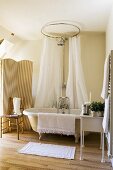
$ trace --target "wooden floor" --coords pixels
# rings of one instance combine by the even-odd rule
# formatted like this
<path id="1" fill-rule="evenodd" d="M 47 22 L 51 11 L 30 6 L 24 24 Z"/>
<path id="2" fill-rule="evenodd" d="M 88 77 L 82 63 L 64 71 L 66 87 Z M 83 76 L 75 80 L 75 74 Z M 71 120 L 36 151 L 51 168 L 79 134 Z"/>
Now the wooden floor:
<path id="1" fill-rule="evenodd" d="M 0 137 L 0 170 L 112 170 L 111 165 L 107 160 L 107 154 L 105 151 L 106 163 L 101 163 L 101 151 L 99 148 L 99 135 L 97 134 L 91 134 L 86 136 L 85 139 L 85 148 L 83 149 L 84 153 L 84 160 L 82 161 L 79 160 L 80 152 L 80 145 L 74 143 L 74 138 L 72 135 L 71 137 L 56 135 L 43 135 L 42 138 L 41 142 L 43 143 L 47 143 L 63 145 L 72 146 L 76 146 L 76 151 L 75 158 L 74 160 L 70 160 L 53 158 L 37 156 L 20 154 L 18 152 L 19 148 L 20 149 L 26 144 L 30 141 L 35 142 L 39 142 L 38 138 L 38 134 L 34 132 L 24 132 L 24 134 L 20 134 L 20 139 L 18 142 L 16 133 L 12 132 L 14 133 L 10 133 L 4 134 L 2 140 Z"/>

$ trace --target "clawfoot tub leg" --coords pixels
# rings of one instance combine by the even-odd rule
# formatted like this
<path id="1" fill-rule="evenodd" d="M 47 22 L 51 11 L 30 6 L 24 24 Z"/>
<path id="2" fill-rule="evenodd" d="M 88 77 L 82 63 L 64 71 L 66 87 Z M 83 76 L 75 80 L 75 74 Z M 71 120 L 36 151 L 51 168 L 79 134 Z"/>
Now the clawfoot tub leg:
<path id="1" fill-rule="evenodd" d="M 41 133 L 39 133 L 39 140 L 41 140 Z"/>
<path id="2" fill-rule="evenodd" d="M 79 135 L 77 133 L 75 136 L 75 143 L 78 143 L 79 141 Z"/>

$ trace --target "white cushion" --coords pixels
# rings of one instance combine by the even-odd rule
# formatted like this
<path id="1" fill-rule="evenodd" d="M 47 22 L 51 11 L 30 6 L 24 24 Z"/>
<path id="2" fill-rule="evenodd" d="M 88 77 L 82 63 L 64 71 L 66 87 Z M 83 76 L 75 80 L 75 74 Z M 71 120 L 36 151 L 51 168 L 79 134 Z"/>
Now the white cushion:
<path id="1" fill-rule="evenodd" d="M 21 113 L 20 107 L 21 99 L 21 98 L 14 97 L 13 100 L 14 114 L 16 114 L 20 115 Z"/>

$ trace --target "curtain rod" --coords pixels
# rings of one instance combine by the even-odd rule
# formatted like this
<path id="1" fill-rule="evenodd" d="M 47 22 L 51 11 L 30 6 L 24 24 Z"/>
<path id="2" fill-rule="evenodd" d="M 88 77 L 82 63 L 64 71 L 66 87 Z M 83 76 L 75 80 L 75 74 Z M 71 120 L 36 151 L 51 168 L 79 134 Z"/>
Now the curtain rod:
<path id="1" fill-rule="evenodd" d="M 71 35 L 67 35 L 68 38 L 71 37 L 77 36 L 80 32 L 80 28 L 76 25 L 72 24 L 68 22 L 58 22 L 54 23 L 56 22 L 50 22 L 52 23 L 48 23 L 43 26 L 41 30 L 41 33 L 46 36 L 48 37 L 55 38 L 63 38 L 65 40 L 66 35 L 65 37 L 62 32 L 61 34 L 60 32 L 59 34 L 60 34 L 62 35 L 58 35 L 57 36 L 58 33 L 47 33 L 45 30 L 47 27 L 55 26 L 60 25 L 66 25 L 71 26 L 77 29 L 73 35 L 69 34 Z M 53 34 L 57 34 L 55 35 Z"/>

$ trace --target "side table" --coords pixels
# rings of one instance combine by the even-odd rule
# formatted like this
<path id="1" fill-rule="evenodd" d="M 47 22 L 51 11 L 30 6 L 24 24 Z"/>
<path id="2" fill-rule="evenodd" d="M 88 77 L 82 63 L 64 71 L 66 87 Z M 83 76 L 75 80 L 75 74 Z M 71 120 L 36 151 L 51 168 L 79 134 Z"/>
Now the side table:
<path id="1" fill-rule="evenodd" d="M 101 136 L 102 140 L 101 138 L 102 144 L 102 157 L 101 162 L 104 162 L 104 133 L 102 125 L 103 117 L 96 117 L 83 115 L 81 116 L 80 117 L 80 131 L 81 137 L 80 152 L 80 160 L 83 160 L 83 157 L 82 148 L 84 144 L 84 133 L 85 131 L 94 132 L 100 132 L 101 134 Z"/>

